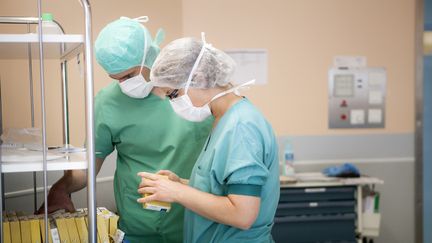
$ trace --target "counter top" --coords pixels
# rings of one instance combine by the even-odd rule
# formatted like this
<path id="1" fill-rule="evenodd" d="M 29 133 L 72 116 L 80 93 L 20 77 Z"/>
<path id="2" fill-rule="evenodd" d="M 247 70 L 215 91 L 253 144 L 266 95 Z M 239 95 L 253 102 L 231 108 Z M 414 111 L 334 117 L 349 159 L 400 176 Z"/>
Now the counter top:
<path id="1" fill-rule="evenodd" d="M 355 186 L 360 185 L 371 185 L 382 184 L 385 182 L 378 178 L 366 176 L 366 175 L 356 178 L 346 178 L 328 177 L 323 174 L 319 172 L 313 172 L 311 173 L 297 173 L 293 176 L 280 176 L 280 183 L 281 187 L 313 187 L 334 186 L 338 186 L 351 185 Z"/>

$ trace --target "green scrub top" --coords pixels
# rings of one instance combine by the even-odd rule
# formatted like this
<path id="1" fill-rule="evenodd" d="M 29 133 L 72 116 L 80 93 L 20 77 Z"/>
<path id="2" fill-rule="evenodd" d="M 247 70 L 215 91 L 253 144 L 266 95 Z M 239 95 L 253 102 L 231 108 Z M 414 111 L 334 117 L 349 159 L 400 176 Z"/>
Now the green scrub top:
<path id="1" fill-rule="evenodd" d="M 121 92 L 118 82 L 113 82 L 100 91 L 95 99 L 95 144 L 98 158 L 104 158 L 116 149 L 117 153 L 117 161 L 114 182 L 114 193 L 118 212 L 120 217 L 119 228 L 126 233 L 125 239 L 132 243 L 145 243 L 182 242 L 184 210 L 180 205 L 173 204 L 169 213 L 148 210 L 143 208 L 136 200 L 141 196 L 137 191 L 141 178 L 137 176 L 138 172 L 144 171 L 153 173 L 163 169 L 171 170 L 182 178 L 189 178 L 192 168 L 207 137 L 211 130 L 213 117 L 201 123 L 189 122 L 176 115 L 167 99 L 163 100 L 157 96 L 152 94 L 142 99 L 131 98 Z"/>
<path id="2" fill-rule="evenodd" d="M 224 196 L 231 194 L 255 196 L 261 198 L 260 210 L 256 220 L 249 230 L 244 230 L 212 221 L 186 209 L 184 239 L 185 243 L 219 242 L 230 243 L 247 242 L 262 243 L 273 242 L 271 235 L 271 230 L 275 213 L 279 199 L 279 175 L 278 150 L 277 142 L 271 126 L 262 115 L 248 100 L 244 98 L 232 106 L 223 116 L 209 137 L 193 169 L 190 181 L 190 186 L 215 195 Z"/>

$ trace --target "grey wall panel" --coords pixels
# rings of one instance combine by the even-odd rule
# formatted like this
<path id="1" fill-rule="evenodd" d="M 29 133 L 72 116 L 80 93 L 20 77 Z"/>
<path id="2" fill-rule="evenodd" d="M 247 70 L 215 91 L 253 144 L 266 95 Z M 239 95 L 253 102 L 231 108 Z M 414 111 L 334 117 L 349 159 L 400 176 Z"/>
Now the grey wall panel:
<path id="1" fill-rule="evenodd" d="M 414 157 L 414 134 L 410 133 L 405 133 L 403 134 L 384 134 L 362 135 L 342 135 L 320 136 L 287 136 L 279 137 L 278 141 L 280 147 L 280 151 L 283 152 L 283 147 L 286 141 L 291 141 L 294 150 L 295 160 L 315 160 L 338 159 L 363 158 L 367 159 L 370 158 L 374 159 L 381 158 Z"/>

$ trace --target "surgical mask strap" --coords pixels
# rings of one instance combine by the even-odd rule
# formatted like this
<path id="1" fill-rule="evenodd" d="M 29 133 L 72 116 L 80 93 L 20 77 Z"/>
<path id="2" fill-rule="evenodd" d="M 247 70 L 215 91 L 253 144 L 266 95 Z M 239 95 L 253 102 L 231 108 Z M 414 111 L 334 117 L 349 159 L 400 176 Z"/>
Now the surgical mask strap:
<path id="1" fill-rule="evenodd" d="M 199 64 L 200 60 L 201 60 L 204 53 L 205 49 L 207 45 L 206 41 L 205 40 L 205 33 L 203 32 L 201 32 L 201 36 L 203 44 L 202 48 L 194 64 L 188 77 L 188 79 L 185 86 L 185 94 L 187 94 L 189 89 L 189 87 L 191 83 L 193 75 Z"/>
<path id="2" fill-rule="evenodd" d="M 141 23 L 145 23 L 149 21 L 149 17 L 147 16 L 141 16 L 136 18 L 132 18 L 132 19 L 128 17 L 124 16 L 121 16 L 120 19 L 134 20 Z"/>
<path id="3" fill-rule="evenodd" d="M 149 21 L 149 17 L 147 16 L 139 16 L 141 17 L 133 18 L 133 20 L 137 20 L 136 21 L 141 23 L 145 23 Z"/>
<path id="4" fill-rule="evenodd" d="M 144 37 L 144 44 L 143 57 L 141 65 L 139 74 L 141 74 L 143 69 L 146 57 L 148 50 L 147 51 L 148 47 L 148 40 L 146 39 L 146 35 L 145 31 L 146 31 L 143 27 Z"/>
<path id="5" fill-rule="evenodd" d="M 255 83 L 256 80 L 254 79 L 249 81 L 234 87 L 220 93 L 213 97 L 207 104 L 209 104 L 213 101 L 227 94 L 235 91 L 241 88 L 246 87 Z"/>

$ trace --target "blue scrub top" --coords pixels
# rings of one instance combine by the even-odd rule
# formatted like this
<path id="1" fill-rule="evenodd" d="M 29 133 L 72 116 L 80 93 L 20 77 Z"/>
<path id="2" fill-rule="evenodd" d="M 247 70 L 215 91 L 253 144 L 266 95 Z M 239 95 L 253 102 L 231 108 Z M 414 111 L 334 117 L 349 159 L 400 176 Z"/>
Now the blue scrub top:
<path id="1" fill-rule="evenodd" d="M 271 230 L 279 198 L 279 175 L 278 148 L 275 136 L 271 126 L 262 115 L 248 100 L 244 98 L 232 106 L 222 117 L 210 136 L 193 169 L 189 185 L 202 191 L 216 195 L 225 196 L 231 194 L 256 196 L 261 198 L 260 210 L 257 219 L 249 230 L 244 230 L 212 221 L 186 209 L 184 225 L 184 242 L 188 243 L 217 242 L 273 242 L 271 235 Z"/>

